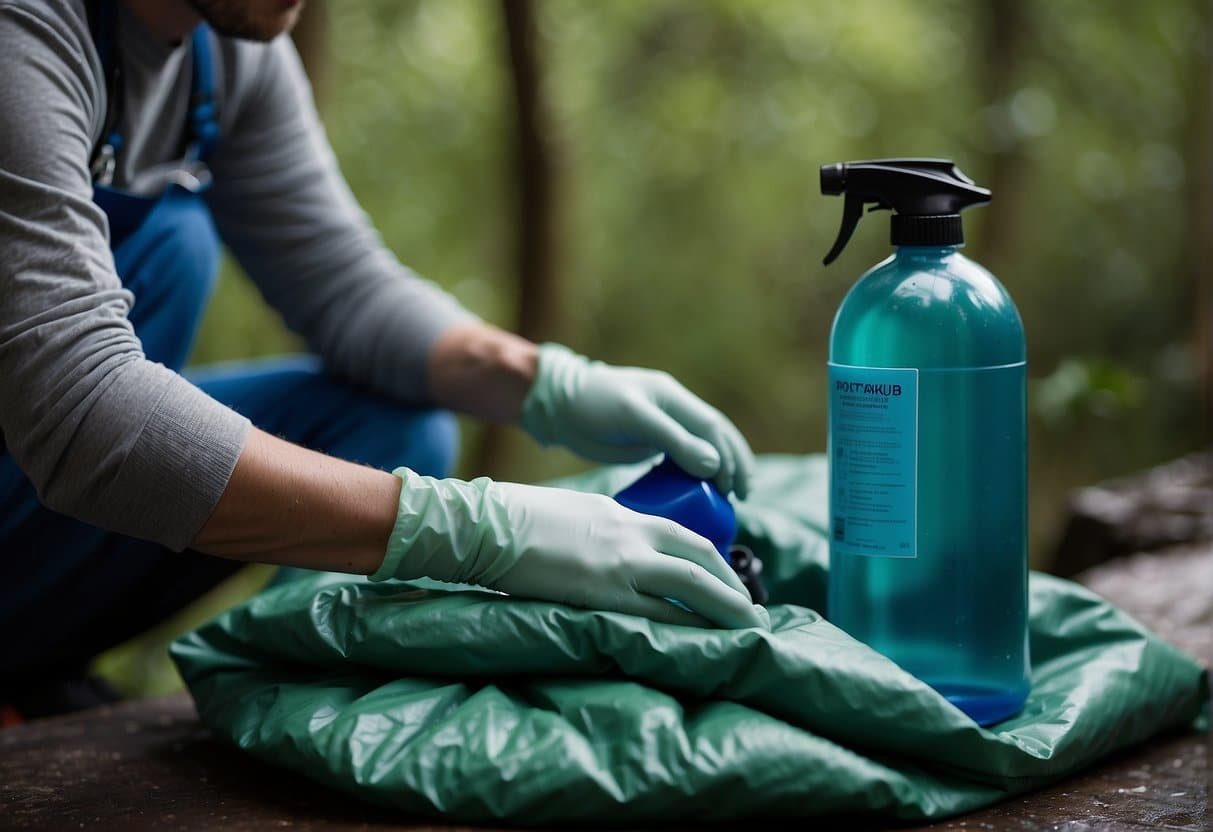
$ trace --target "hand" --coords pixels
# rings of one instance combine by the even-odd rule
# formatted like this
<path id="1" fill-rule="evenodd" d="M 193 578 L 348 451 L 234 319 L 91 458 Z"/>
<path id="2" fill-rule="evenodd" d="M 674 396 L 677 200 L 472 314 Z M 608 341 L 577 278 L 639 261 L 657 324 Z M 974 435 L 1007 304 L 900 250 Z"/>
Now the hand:
<path id="1" fill-rule="evenodd" d="M 746 497 L 753 464 L 752 451 L 738 430 L 723 414 L 694 395 L 665 372 L 637 368 L 615 367 L 589 360 L 559 345 L 546 343 L 539 348 L 537 376 L 523 404 L 521 425 L 542 444 L 560 444 L 587 458 L 604 463 L 638 462 L 663 452 L 694 477 L 713 478 L 723 494 L 735 490 L 739 499 Z"/>
<path id="2" fill-rule="evenodd" d="M 394 472 L 402 481 L 398 515 L 384 561 L 371 580 L 428 577 L 443 581 L 477 584 L 515 595 L 583 607 L 627 613 L 677 625 L 770 628 L 766 611 L 752 604 L 745 587 L 708 541 L 673 522 L 629 511 L 608 497 L 560 489 L 495 482 L 484 477 L 471 482 L 423 477 L 402 467 Z M 667 599 L 675 599 L 693 612 L 677 607 Z"/>

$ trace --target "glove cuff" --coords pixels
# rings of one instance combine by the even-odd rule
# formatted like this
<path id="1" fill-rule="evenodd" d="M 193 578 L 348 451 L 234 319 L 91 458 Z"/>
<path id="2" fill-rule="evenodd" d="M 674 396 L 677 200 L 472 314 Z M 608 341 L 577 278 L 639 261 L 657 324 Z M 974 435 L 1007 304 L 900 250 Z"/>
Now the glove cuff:
<path id="1" fill-rule="evenodd" d="M 425 577 L 447 582 L 488 586 L 513 566 L 517 558 L 506 544 L 501 531 L 511 527 L 499 517 L 504 510 L 489 492 L 494 483 L 489 478 L 479 478 L 470 482 L 421 476 L 402 466 L 392 472 L 402 483 L 397 515 L 382 563 L 369 580 L 376 582 L 397 578 L 407 580 Z"/>
<path id="2" fill-rule="evenodd" d="M 414 505 L 419 487 L 423 487 L 423 478 L 409 469 L 401 467 L 394 470 L 392 474 L 401 480 L 401 494 L 399 499 L 397 516 L 387 543 L 385 556 L 378 569 L 368 577 L 371 582 L 379 582 L 400 577 L 399 572 L 403 560 L 415 541 L 420 523 L 420 514 Z"/>
<path id="3" fill-rule="evenodd" d="M 564 408 L 570 394 L 577 387 L 577 378 L 589 363 L 588 359 L 560 344 L 548 342 L 539 346 L 536 377 L 523 403 L 519 425 L 544 447 L 560 443 L 558 428 L 560 423 L 559 414 Z"/>

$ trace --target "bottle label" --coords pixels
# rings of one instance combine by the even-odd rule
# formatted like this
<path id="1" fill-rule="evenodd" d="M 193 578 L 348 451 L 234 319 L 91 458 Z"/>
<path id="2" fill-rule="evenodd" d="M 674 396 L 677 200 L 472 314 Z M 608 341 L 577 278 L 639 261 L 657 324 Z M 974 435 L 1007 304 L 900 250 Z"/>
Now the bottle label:
<path id="1" fill-rule="evenodd" d="M 883 557 L 917 558 L 918 388 L 918 370 L 862 367 L 829 363 L 829 427 L 831 502 L 830 507 L 832 552 Z"/>

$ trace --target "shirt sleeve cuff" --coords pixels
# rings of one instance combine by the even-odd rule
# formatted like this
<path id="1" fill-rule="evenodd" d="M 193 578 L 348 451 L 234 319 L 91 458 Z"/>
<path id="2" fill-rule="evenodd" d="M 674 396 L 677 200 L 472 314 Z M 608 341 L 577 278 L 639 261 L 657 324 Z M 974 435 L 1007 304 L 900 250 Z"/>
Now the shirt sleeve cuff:
<path id="1" fill-rule="evenodd" d="M 113 493 L 129 495 L 124 515 L 123 532 L 156 541 L 177 552 L 186 549 L 212 514 L 226 488 L 252 426 L 248 419 L 207 395 L 180 376 L 162 394 L 112 485 Z"/>

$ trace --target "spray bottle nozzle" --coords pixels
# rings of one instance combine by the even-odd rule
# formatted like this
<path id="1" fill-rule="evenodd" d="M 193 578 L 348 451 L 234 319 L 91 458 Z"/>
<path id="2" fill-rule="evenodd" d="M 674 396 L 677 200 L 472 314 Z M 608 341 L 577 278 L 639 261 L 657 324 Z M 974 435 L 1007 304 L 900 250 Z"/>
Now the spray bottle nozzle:
<path id="1" fill-rule="evenodd" d="M 988 202 L 991 197 L 989 190 L 979 187 L 949 160 L 935 159 L 887 159 L 825 165 L 820 168 L 821 192 L 828 195 L 845 195 L 844 211 L 839 235 L 824 261 L 827 266 L 842 252 L 862 216 L 865 205 L 871 205 L 871 210 L 889 209 L 894 212 L 892 238 L 893 245 L 955 245 L 964 241 L 959 211 L 971 205 Z"/>
<path id="2" fill-rule="evenodd" d="M 820 181 L 822 193 L 828 195 L 840 195 L 845 191 L 846 181 L 846 166 L 843 162 L 820 166 Z"/>

